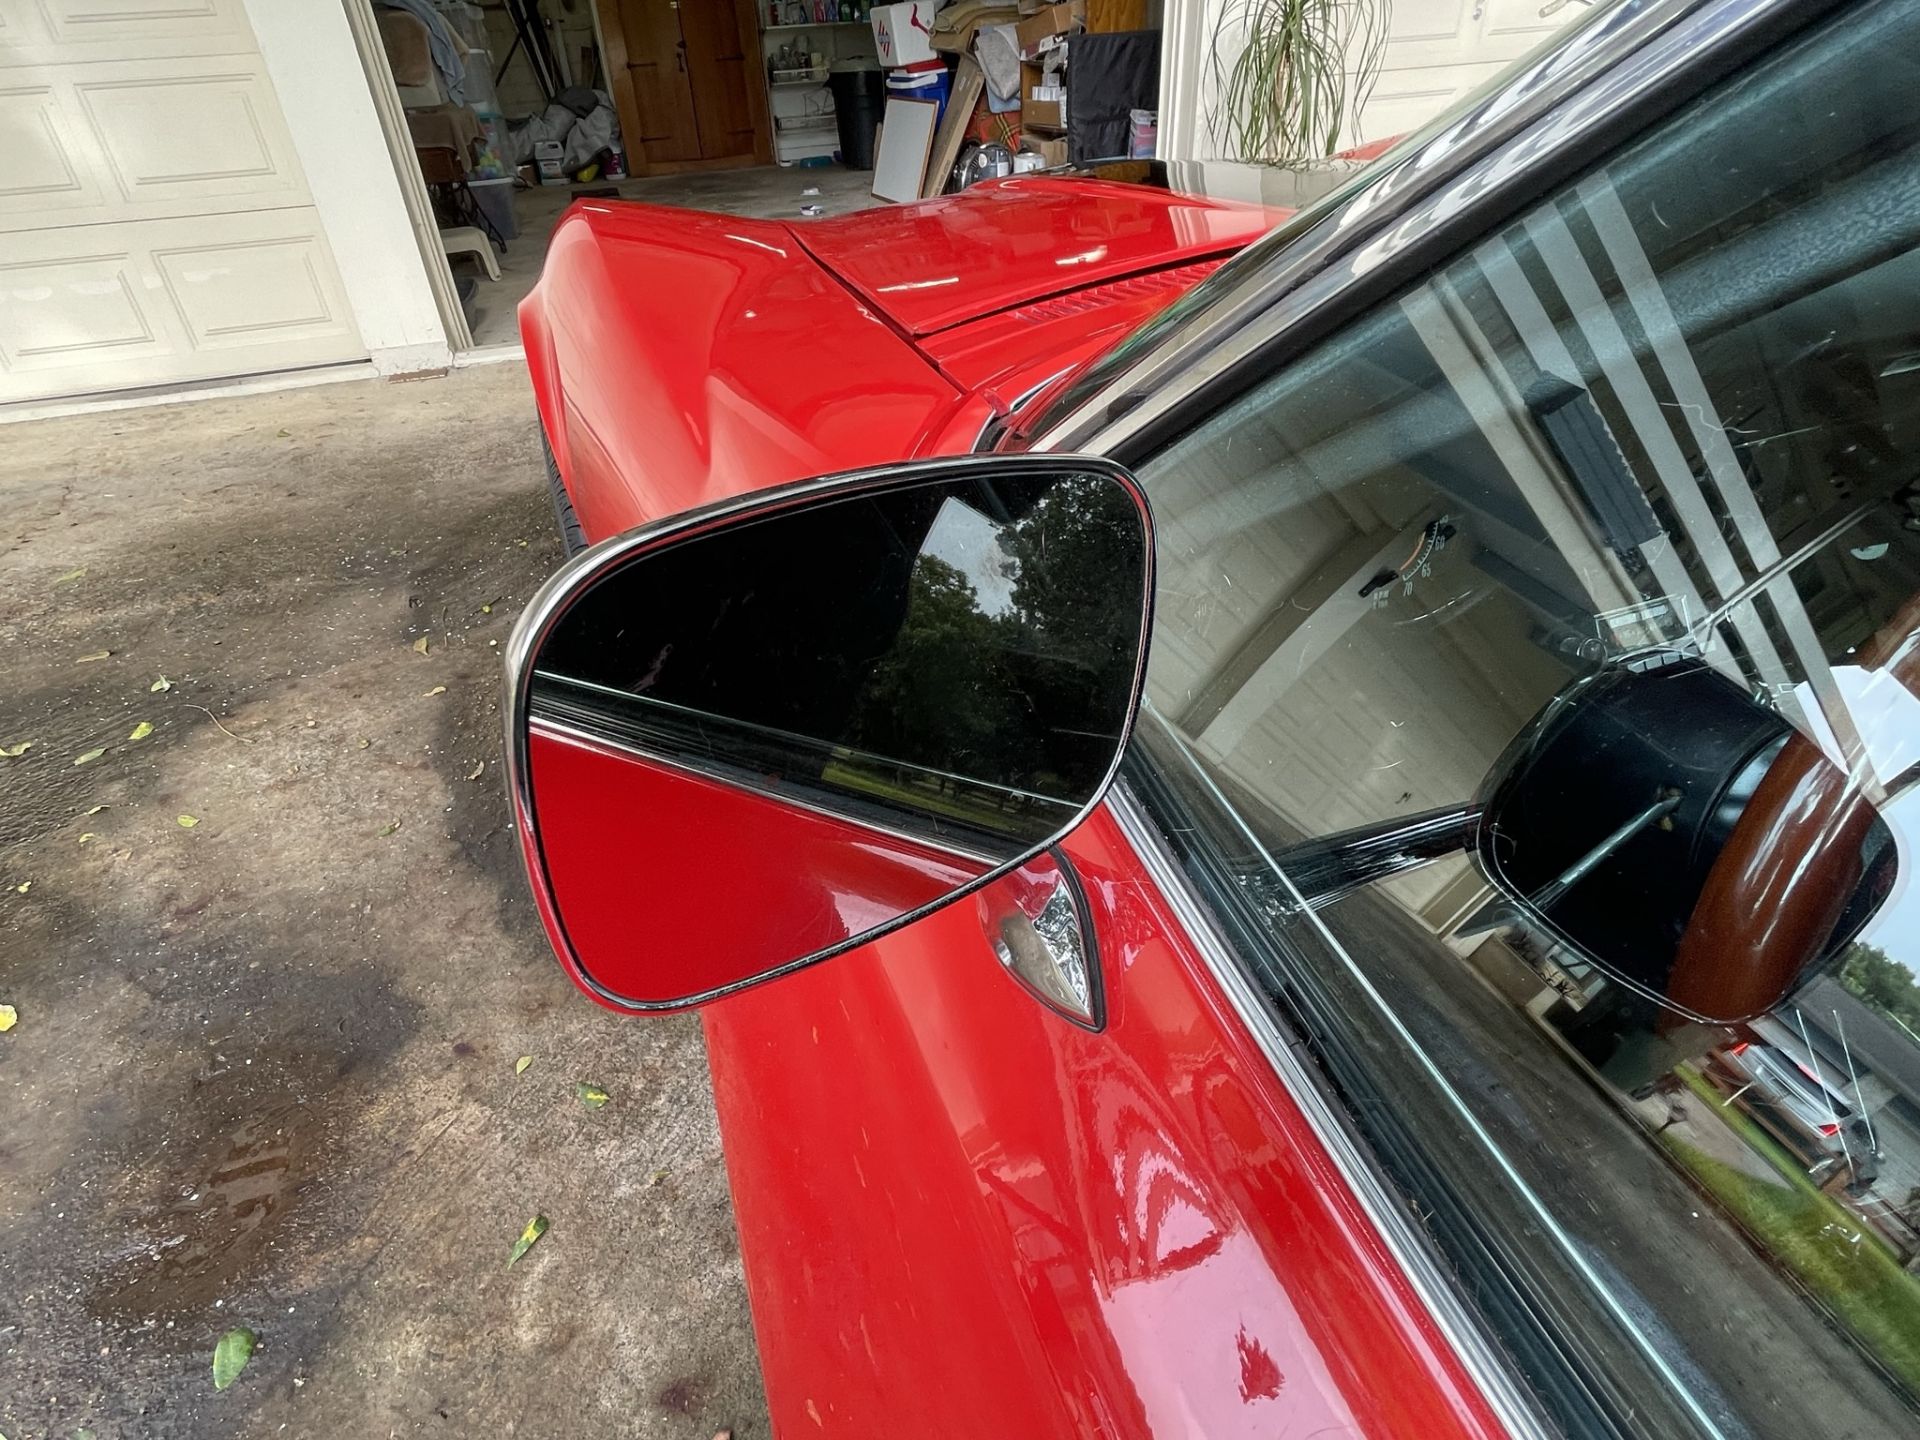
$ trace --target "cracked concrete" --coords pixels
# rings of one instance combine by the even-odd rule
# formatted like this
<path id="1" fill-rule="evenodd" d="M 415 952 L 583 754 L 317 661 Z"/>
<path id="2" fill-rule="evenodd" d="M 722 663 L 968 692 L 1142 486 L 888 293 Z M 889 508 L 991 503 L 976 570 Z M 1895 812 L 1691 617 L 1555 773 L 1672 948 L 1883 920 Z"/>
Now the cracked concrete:
<path id="1" fill-rule="evenodd" d="M 0 1431 L 9 1437 L 452 1436 L 765 1436 L 766 1420 L 698 1028 L 692 1021 L 623 1021 L 578 997 L 552 962 L 525 892 L 499 777 L 498 654 L 519 607 L 560 560 L 523 367 L 503 364 L 408 386 L 369 382 L 10 426 L 1 432 L 0 747 L 32 746 L 0 764 L 0 997 L 20 1018 L 0 1040 Z M 215 1338 L 236 1323 L 257 1331 L 260 1349 L 237 1384 L 216 1394 L 208 1368 Z M 536 1212 L 553 1228 L 510 1270 L 507 1248 Z M 611 1092 L 597 1112 L 574 1100 L 579 1080 Z"/>

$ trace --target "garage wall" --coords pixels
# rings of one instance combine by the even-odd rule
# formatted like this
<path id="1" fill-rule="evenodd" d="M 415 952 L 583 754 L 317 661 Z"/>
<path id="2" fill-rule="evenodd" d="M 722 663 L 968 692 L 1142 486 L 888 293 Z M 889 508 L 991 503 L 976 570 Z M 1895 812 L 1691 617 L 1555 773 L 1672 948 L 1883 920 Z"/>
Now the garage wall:
<path id="1" fill-rule="evenodd" d="M 370 0 L 243 0 L 303 167 L 314 206 L 331 246 L 362 342 L 377 371 L 389 375 L 444 369 L 450 361 L 449 340 L 421 248 L 438 244 L 411 152 L 397 165 L 375 104 L 366 67 L 348 15 L 348 5 L 357 6 L 371 32 Z M 418 192 L 413 208 L 403 188 L 409 184 Z"/>
<path id="2" fill-rule="evenodd" d="M 1414 130 L 1536 45 L 1587 8 L 1577 0 L 1569 0 L 1549 17 L 1539 14 L 1546 0 L 1392 0 L 1388 37 L 1380 75 L 1356 124 L 1350 125 L 1337 148 L 1350 148 Z M 1162 62 L 1160 152 L 1164 158 L 1231 158 L 1211 115 L 1217 104 L 1213 49 L 1216 28 L 1229 0 L 1168 0 Z M 1218 63 L 1223 70 L 1231 65 L 1232 53 L 1222 53 Z"/>

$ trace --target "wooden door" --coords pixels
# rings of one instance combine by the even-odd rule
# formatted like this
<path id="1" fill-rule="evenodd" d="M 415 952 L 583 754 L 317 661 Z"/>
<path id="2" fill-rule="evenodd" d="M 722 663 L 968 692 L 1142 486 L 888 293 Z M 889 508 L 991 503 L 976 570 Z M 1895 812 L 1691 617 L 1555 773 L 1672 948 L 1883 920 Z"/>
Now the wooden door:
<path id="1" fill-rule="evenodd" d="M 758 68 L 758 29 L 750 0 L 600 0 L 608 69 L 631 164 L 638 173 L 771 161 L 764 98 Z"/>
<path id="2" fill-rule="evenodd" d="M 749 15 L 744 23 L 734 0 L 681 0 L 680 19 L 686 57 L 691 77 L 703 159 L 722 160 L 753 155 L 756 147 L 756 128 L 751 97 L 758 94 L 761 82 L 756 60 L 749 62 L 749 47 L 758 47 L 758 31 Z"/>

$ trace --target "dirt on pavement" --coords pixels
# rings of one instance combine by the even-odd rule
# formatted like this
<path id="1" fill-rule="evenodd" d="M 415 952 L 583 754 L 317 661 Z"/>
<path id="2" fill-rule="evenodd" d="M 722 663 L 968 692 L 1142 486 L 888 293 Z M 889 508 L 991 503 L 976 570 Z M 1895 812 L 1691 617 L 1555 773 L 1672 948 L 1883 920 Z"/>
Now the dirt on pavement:
<path id="1" fill-rule="evenodd" d="M 0 1434 L 45 1437 L 416 1436 L 765 1436 L 765 1413 L 697 1023 L 622 1020 L 579 997 L 553 963 L 526 894 L 501 787 L 498 658 L 518 609 L 560 560 L 524 368 L 504 363 L 410 385 L 371 381 L 0 427 L 0 751 L 0 817 L 0 997 L 20 1018 L 0 1039 Z M 239 1381 L 216 1393 L 209 1365 L 217 1338 L 238 1325 L 259 1343 Z M 552 1228 L 510 1269 L 508 1248 L 536 1213 Z M 575 1099 L 580 1081 L 609 1092 L 598 1110 Z"/>

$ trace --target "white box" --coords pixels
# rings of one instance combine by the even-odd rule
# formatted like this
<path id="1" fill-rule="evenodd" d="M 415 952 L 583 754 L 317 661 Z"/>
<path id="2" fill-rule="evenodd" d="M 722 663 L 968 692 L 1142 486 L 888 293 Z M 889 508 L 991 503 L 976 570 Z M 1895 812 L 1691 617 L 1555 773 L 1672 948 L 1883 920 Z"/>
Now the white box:
<path id="1" fill-rule="evenodd" d="M 922 62 L 939 58 L 930 43 L 935 14 L 942 8 L 942 0 L 903 0 L 905 2 L 874 6 L 870 13 L 878 60 L 883 67 L 894 67 Z"/>

